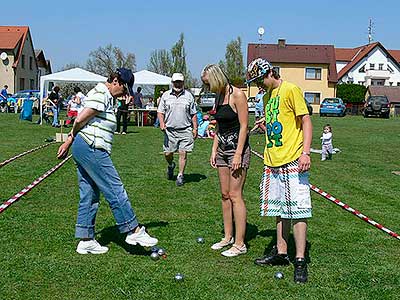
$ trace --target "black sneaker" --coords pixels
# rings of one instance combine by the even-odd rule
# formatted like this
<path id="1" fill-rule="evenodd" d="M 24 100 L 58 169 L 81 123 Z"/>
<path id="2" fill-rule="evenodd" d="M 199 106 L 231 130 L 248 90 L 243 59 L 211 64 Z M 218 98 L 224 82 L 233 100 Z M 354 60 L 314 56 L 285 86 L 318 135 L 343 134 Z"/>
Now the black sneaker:
<path id="1" fill-rule="evenodd" d="M 307 264 L 304 258 L 296 258 L 294 264 L 294 281 L 297 283 L 304 283 L 307 281 L 308 277 Z"/>
<path id="2" fill-rule="evenodd" d="M 177 179 L 176 180 L 176 185 L 178 186 L 182 186 L 184 183 L 184 176 L 182 175 L 178 175 Z"/>
<path id="3" fill-rule="evenodd" d="M 172 180 L 173 179 L 174 169 L 176 165 L 175 162 L 172 162 L 171 167 L 169 164 L 167 167 L 167 178 L 168 180 Z"/>
<path id="4" fill-rule="evenodd" d="M 258 258 L 253 262 L 256 264 L 262 266 L 268 265 L 275 266 L 285 266 L 290 264 L 289 257 L 288 258 L 287 254 L 278 254 L 278 252 L 276 246 L 274 246 L 270 253 L 264 257 Z"/>

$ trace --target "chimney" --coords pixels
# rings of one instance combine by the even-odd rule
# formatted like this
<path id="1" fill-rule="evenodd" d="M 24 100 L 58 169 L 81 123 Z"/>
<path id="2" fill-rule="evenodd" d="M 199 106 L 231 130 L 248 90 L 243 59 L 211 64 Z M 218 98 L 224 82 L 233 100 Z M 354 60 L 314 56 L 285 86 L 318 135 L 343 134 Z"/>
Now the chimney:
<path id="1" fill-rule="evenodd" d="M 278 47 L 281 48 L 285 48 L 286 46 L 286 40 L 284 39 L 278 39 Z"/>

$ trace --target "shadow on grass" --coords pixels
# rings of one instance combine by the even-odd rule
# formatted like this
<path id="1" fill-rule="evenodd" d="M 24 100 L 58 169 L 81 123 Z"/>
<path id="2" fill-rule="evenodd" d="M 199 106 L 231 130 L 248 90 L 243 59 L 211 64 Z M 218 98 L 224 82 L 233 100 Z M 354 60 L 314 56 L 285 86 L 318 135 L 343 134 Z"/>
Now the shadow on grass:
<path id="1" fill-rule="evenodd" d="M 185 174 L 184 177 L 185 183 L 198 182 L 202 181 L 200 180 L 204 180 L 208 177 L 206 175 L 200 174 L 195 173 L 193 174 Z"/>
<path id="2" fill-rule="evenodd" d="M 125 240 L 126 234 L 120 234 L 119 230 L 118 230 L 117 226 L 111 226 L 102 230 L 97 234 L 99 235 L 98 242 L 102 245 L 106 245 L 112 242 L 123 248 L 127 253 L 134 255 L 139 255 L 148 256 L 151 254 L 151 250 L 143 247 L 139 245 L 134 246 L 126 243 Z M 146 229 L 154 227 L 161 227 L 168 226 L 169 222 L 159 221 L 155 222 L 151 222 L 144 224 L 140 225 L 146 227 Z"/>

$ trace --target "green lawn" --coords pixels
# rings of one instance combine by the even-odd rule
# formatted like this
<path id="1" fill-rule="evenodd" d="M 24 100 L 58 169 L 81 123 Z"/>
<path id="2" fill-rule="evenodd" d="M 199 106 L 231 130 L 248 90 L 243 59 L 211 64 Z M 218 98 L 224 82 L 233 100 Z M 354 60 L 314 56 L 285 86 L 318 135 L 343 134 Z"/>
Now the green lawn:
<path id="1" fill-rule="evenodd" d="M 210 249 L 210 245 L 221 238 L 222 221 L 217 173 L 208 164 L 211 140 L 197 140 L 194 153 L 189 155 L 186 179 L 190 181 L 181 188 L 175 187 L 175 182 L 165 180 L 165 163 L 161 152 L 162 136 L 159 130 L 151 127 L 139 128 L 130 125 L 128 136 L 116 136 L 112 157 L 127 190 L 140 221 L 168 252 L 167 258 L 155 262 L 150 259 L 148 249 L 126 245 L 114 226 L 114 220 L 104 198 L 97 219 L 97 239 L 111 250 L 105 255 L 78 255 L 75 251 L 74 227 L 78 200 L 78 191 L 75 167 L 72 160 L 0 215 L 0 299 L 264 299 L 398 299 L 400 282 L 400 242 L 312 192 L 314 215 L 309 224 L 309 281 L 305 286 L 293 283 L 293 267 L 257 267 L 252 261 L 274 244 L 275 227 L 273 218 L 260 218 L 258 208 L 258 187 L 263 165 L 260 159 L 253 155 L 245 190 L 245 196 L 248 212 L 247 255 L 229 259 Z M 394 170 L 400 170 L 399 156 L 400 120 L 364 119 L 360 117 L 324 118 L 313 116 L 314 133 L 313 148 L 320 148 L 319 138 L 325 122 L 333 126 L 334 146 L 343 150 L 330 161 L 321 162 L 319 154 L 312 154 L 312 169 L 310 182 L 396 232 L 400 232 L 400 204 L 399 177 L 390 173 Z M 53 145 L 19 159 L 0 169 L 1 201 L 5 201 L 57 163 L 56 155 L 57 145 Z M 19 121 L 15 115 L 0 114 L 0 162 L 24 151 L 43 144 L 46 138 L 55 135 L 56 129 Z M 252 149 L 262 152 L 264 143 L 263 135 L 251 136 Z M 182 283 L 174 282 L 174 275 L 179 272 L 186 276 Z M 273 276 L 276 271 L 282 271 L 286 277 L 278 282 Z M 196 244 L 196 237 L 205 237 L 206 244 Z"/>

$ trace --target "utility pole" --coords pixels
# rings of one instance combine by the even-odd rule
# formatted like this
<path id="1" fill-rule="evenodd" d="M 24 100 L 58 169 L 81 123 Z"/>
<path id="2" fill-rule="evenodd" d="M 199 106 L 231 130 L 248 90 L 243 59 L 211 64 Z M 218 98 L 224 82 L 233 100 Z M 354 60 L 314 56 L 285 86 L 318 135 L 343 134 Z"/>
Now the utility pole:
<path id="1" fill-rule="evenodd" d="M 372 36 L 374 32 L 373 31 L 373 27 L 374 25 L 372 21 L 372 18 L 369 19 L 368 32 L 368 44 L 369 44 L 373 41 L 373 37 Z"/>

